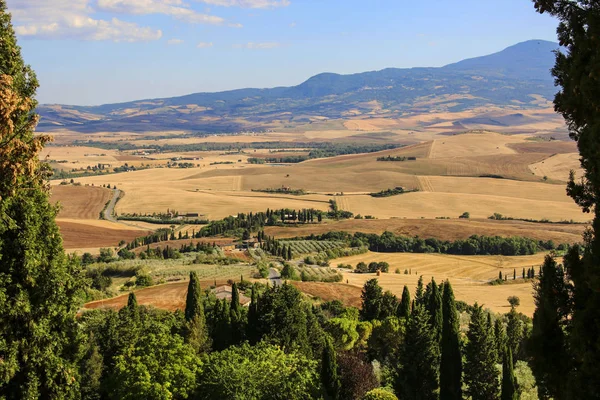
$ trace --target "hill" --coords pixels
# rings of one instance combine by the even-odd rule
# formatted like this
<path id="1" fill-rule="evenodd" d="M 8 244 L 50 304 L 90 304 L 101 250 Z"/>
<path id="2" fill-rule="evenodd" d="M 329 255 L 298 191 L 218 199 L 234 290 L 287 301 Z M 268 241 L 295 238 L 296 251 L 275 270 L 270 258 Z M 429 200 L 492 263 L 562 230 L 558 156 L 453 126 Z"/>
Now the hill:
<path id="1" fill-rule="evenodd" d="M 59 105 L 41 105 L 38 110 L 42 117 L 39 130 L 67 129 L 79 132 L 146 131 L 180 130 L 210 132 L 232 132 L 273 127 L 275 123 L 304 123 L 325 119 L 339 119 L 354 116 L 390 117 L 437 111 L 455 112 L 483 106 L 507 106 L 518 109 L 534 108 L 551 99 L 555 91 L 550 71 L 555 60 L 552 51 L 558 48 L 557 43 L 535 40 L 520 43 L 495 54 L 466 60 L 439 68 L 414 68 L 406 69 L 390 68 L 378 71 L 346 75 L 327 73 L 319 74 L 296 86 L 267 89 L 244 89 L 214 93 L 198 93 L 172 98 L 143 100 L 125 103 L 87 107 Z"/>

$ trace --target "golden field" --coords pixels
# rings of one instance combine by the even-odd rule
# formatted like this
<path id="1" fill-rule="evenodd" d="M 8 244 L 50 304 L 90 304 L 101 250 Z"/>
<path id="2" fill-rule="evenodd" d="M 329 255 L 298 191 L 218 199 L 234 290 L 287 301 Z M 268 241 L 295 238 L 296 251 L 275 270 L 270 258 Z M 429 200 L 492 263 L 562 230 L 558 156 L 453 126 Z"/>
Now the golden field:
<path id="1" fill-rule="evenodd" d="M 435 278 L 438 284 L 442 281 L 450 280 L 454 290 L 456 298 L 469 304 L 477 302 L 496 312 L 504 313 L 509 310 L 508 297 L 514 295 L 519 297 L 521 301 L 519 311 L 532 317 L 534 306 L 532 292 L 532 285 L 530 281 L 525 282 L 521 279 L 512 282 L 513 271 L 516 270 L 517 278 L 521 278 L 523 268 L 535 267 L 537 273 L 538 268 L 543 262 L 545 253 L 529 256 L 459 256 L 439 254 L 385 253 L 378 253 L 370 252 L 366 254 L 332 260 L 330 265 L 334 266 L 340 263 L 349 264 L 355 267 L 357 263 L 362 261 L 367 263 L 385 261 L 390 264 L 390 272 L 377 276 L 373 273 L 369 274 L 357 274 L 340 268 L 346 283 L 361 288 L 368 279 L 377 278 L 384 290 L 388 290 L 400 297 L 404 286 L 408 286 L 414 296 L 419 276 L 423 276 L 425 284 Z M 499 272 L 508 276 L 508 283 L 501 285 L 491 285 L 487 282 L 498 278 Z M 405 270 L 409 270 L 412 274 L 404 274 Z M 400 270 L 399 274 L 395 273 L 396 268 Z"/>

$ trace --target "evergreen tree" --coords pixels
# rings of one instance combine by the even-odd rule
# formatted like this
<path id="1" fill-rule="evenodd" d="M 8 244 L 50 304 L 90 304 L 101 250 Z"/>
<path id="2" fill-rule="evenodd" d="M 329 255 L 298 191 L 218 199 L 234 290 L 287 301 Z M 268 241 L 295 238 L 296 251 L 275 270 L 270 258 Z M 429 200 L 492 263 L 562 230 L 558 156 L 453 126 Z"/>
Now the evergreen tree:
<path id="1" fill-rule="evenodd" d="M 363 287 L 361 298 L 362 300 L 362 306 L 360 312 L 361 319 L 368 321 L 378 319 L 380 314 L 383 294 L 382 288 L 379 285 L 377 279 L 372 279 L 367 281 Z"/>
<path id="2" fill-rule="evenodd" d="M 424 299 L 423 301 L 424 295 L 424 294 L 423 276 L 420 276 L 417 285 L 417 287 L 415 295 L 415 303 L 419 305 L 424 305 Z"/>
<path id="3" fill-rule="evenodd" d="M 534 286 L 535 291 L 534 296 L 536 307 L 533 318 L 533 329 L 529 345 L 533 358 L 531 362 L 532 370 L 536 378 L 539 394 L 543 397 L 552 397 L 556 399 L 568 398 L 565 378 L 571 368 L 571 357 L 568 353 L 568 346 L 564 332 L 567 328 L 569 315 L 568 308 L 569 297 L 567 284 L 562 267 L 558 266 L 552 257 L 547 256 L 544 261 L 542 275 Z"/>
<path id="4" fill-rule="evenodd" d="M 0 361 L 0 398 L 14 399 L 53 398 L 71 398 L 78 395 L 80 381 L 77 369 L 81 343 L 75 318 L 83 285 L 80 266 L 77 259 L 65 257 L 60 233 L 55 221 L 58 208 L 50 204 L 47 185 L 50 169 L 39 162 L 39 153 L 51 137 L 33 133 L 39 117 L 34 112 L 37 103 L 34 98 L 38 83 L 34 72 L 23 61 L 4 0 L 0 0 L 0 124 Z"/>
<path id="5" fill-rule="evenodd" d="M 292 260 L 293 256 L 292 255 L 292 251 L 291 246 L 288 246 L 287 253 L 287 260 Z"/>
<path id="6" fill-rule="evenodd" d="M 449 281 L 444 284 L 443 297 L 443 320 L 441 344 L 440 386 L 440 399 L 449 400 L 462 400 L 462 357 L 460 347 L 460 333 L 459 316 L 457 311 L 453 291 Z"/>
<path id="7" fill-rule="evenodd" d="M 498 373 L 496 369 L 496 354 L 493 335 L 482 307 L 475 304 L 472 313 L 467 335 L 468 341 L 465 352 L 466 358 L 464 379 L 467 386 L 466 394 L 474 400 L 495 400 L 499 398 Z"/>
<path id="8" fill-rule="evenodd" d="M 438 392 L 439 347 L 429 323 L 429 315 L 423 306 L 416 304 L 406 327 L 405 340 L 400 350 L 398 370 L 396 374 L 395 391 L 400 399 L 413 400 L 438 400 Z"/>
<path id="9" fill-rule="evenodd" d="M 325 346 L 323 350 L 321 366 L 321 380 L 326 392 L 331 399 L 336 400 L 339 398 L 340 386 L 340 382 L 338 372 L 337 355 L 331 338 L 327 338 Z"/>
<path id="10" fill-rule="evenodd" d="M 401 318 L 408 318 L 410 315 L 411 305 L 411 301 L 410 292 L 407 286 L 405 284 L 404 286 L 402 296 L 400 304 L 398 308 L 398 316 Z"/>
<path id="11" fill-rule="evenodd" d="M 517 389 L 517 384 L 513 368 L 513 362 L 511 350 L 507 347 L 504 352 L 503 360 L 501 394 L 501 400 L 519 400 L 519 395 Z"/>
<path id="12" fill-rule="evenodd" d="M 430 324 L 434 330 L 434 334 L 438 342 L 441 340 L 443 320 L 442 309 L 442 294 L 438 286 L 432 277 L 431 286 L 431 292 L 429 296 L 428 303 L 428 310 L 430 317 Z"/>
<path id="13" fill-rule="evenodd" d="M 130 292 L 128 296 L 127 306 L 126 307 L 129 311 L 133 311 L 137 310 L 138 304 L 136 296 L 134 292 Z"/>
<path id="14" fill-rule="evenodd" d="M 495 346 L 497 357 L 497 363 L 502 363 L 502 358 L 504 353 L 507 346 L 507 340 L 503 325 L 501 319 L 497 318 L 494 323 L 494 332 Z"/>
<path id="15" fill-rule="evenodd" d="M 186 298 L 186 303 L 184 315 L 186 320 L 186 342 L 192 346 L 197 352 L 206 351 L 210 346 L 202 296 L 199 280 L 196 272 L 191 272 Z"/>
<path id="16" fill-rule="evenodd" d="M 507 315 L 507 322 L 506 335 L 507 345 L 511 351 L 511 353 L 515 355 L 515 358 L 520 353 L 521 345 L 524 335 L 524 328 L 523 323 L 520 319 L 515 309 L 511 307 L 511 311 Z"/>
<path id="17" fill-rule="evenodd" d="M 257 329 L 258 319 L 258 298 L 257 287 L 255 283 L 252 287 L 251 300 L 248 310 L 247 336 L 248 339 L 251 344 L 255 344 L 258 340 L 258 333 Z"/>
<path id="18" fill-rule="evenodd" d="M 383 295 L 381 299 L 381 305 L 379 314 L 377 319 L 382 320 L 388 317 L 396 316 L 399 304 L 397 297 L 389 291 L 386 291 Z"/>

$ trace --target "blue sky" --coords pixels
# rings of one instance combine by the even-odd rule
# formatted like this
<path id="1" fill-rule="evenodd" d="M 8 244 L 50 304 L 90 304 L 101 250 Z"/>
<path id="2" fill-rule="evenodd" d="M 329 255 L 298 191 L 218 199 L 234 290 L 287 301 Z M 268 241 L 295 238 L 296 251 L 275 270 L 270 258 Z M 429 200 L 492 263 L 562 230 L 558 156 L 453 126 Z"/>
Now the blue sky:
<path id="1" fill-rule="evenodd" d="M 531 39 L 555 40 L 556 20 L 536 13 L 531 1 L 524 0 L 248 0 L 7 0 L 25 59 L 37 72 L 41 84 L 37 98 L 42 103 L 92 105 L 148 98 L 167 97 L 203 91 L 217 91 L 248 87 L 293 86 L 320 72 L 353 73 L 395 67 L 440 66 L 466 58 L 492 53 L 519 42 Z"/>

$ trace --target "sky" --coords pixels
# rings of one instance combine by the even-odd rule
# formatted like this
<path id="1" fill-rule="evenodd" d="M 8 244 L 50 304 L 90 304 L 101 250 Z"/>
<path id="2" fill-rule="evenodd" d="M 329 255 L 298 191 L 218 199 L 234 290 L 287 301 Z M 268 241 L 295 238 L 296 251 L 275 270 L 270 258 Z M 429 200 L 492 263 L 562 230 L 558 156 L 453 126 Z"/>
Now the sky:
<path id="1" fill-rule="evenodd" d="M 94 105 L 251 87 L 256 88 L 297 85 L 314 75 L 324 72 L 347 74 L 389 68 L 434 67 L 499 51 L 511 45 L 531 39 L 556 40 L 556 21 L 550 17 L 537 14 L 530 0 L 157 0 L 6 0 L 24 58 L 36 71 L 41 85 L 37 96 L 38 102 L 78 105 Z"/>

